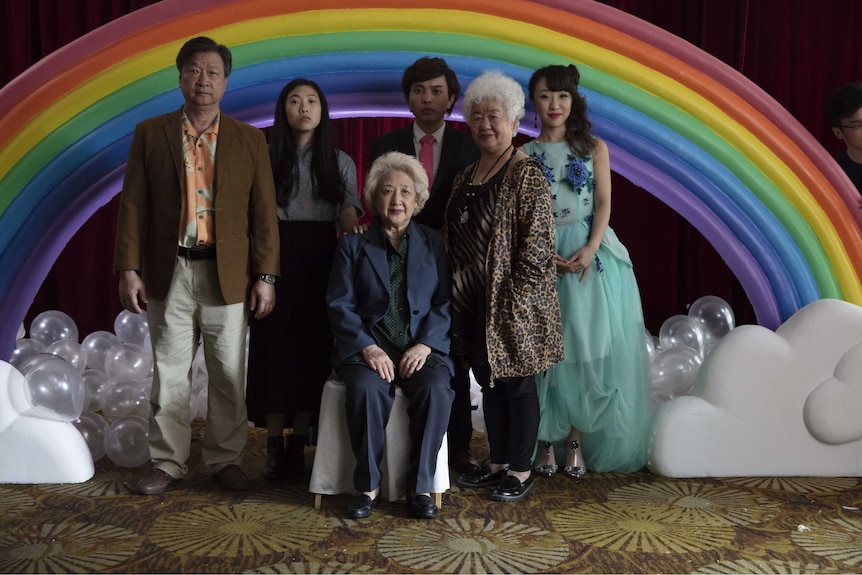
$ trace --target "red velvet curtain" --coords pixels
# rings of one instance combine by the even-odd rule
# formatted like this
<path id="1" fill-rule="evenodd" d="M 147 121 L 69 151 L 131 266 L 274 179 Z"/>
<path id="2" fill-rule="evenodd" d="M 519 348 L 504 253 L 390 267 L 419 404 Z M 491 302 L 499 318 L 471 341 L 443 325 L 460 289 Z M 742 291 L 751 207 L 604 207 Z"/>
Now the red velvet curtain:
<path id="1" fill-rule="evenodd" d="M 829 91 L 843 82 L 862 79 L 862 4 L 855 0 L 830 0 L 824 3 L 807 0 L 607 0 L 603 1 L 681 37 L 745 74 L 786 108 L 833 153 L 840 149 L 829 130 L 822 106 Z M 631 252 L 642 294 L 647 326 L 654 334 L 669 316 L 686 311 L 686 306 L 702 295 L 718 295 L 732 304 L 739 324 L 756 322 L 752 308 L 738 281 L 704 237 L 676 213 L 648 193 L 614 173 L 612 225 Z M 117 204 L 116 198 L 94 214 L 69 243 L 36 295 L 25 325 L 39 312 L 56 308 L 75 318 L 82 336 L 99 329 L 113 330 L 113 320 L 120 309 L 116 293 L 116 280 L 111 271 Z M 3 55 L 0 65 L 0 85 L 4 85 L 44 56 L 93 29 L 131 11 L 153 4 L 159 0 L 6 0 L 0 3 L 0 43 Z M 335 120 L 336 142 L 355 159 L 360 175 L 368 169 L 367 146 L 378 135 L 405 124 L 408 120 L 393 118 Z"/>

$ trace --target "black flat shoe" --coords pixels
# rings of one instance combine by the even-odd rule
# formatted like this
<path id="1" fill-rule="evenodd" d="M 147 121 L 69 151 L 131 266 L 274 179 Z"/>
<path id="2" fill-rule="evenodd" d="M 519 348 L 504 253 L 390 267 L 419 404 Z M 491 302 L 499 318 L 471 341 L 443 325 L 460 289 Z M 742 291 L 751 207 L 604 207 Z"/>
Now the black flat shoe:
<path id="1" fill-rule="evenodd" d="M 519 502 L 528 496 L 534 491 L 535 487 L 532 476 L 528 477 L 524 482 L 519 481 L 514 475 L 508 475 L 496 488 L 492 494 L 492 500 L 503 502 Z"/>
<path id="2" fill-rule="evenodd" d="M 346 517 L 353 519 L 357 519 L 369 517 L 379 501 L 382 493 L 378 493 L 377 497 L 373 499 L 367 495 L 361 494 L 355 496 L 348 505 L 346 511 Z"/>
<path id="3" fill-rule="evenodd" d="M 491 472 L 490 467 L 483 462 L 475 472 L 460 475 L 456 481 L 457 485 L 463 488 L 477 488 L 492 487 L 497 485 L 506 477 L 507 469 L 503 469 L 497 472 Z"/>
<path id="4" fill-rule="evenodd" d="M 414 518 L 425 519 L 434 519 L 437 515 L 438 509 L 432 497 L 423 494 L 409 495 L 407 497 L 407 502 L 410 513 Z"/>

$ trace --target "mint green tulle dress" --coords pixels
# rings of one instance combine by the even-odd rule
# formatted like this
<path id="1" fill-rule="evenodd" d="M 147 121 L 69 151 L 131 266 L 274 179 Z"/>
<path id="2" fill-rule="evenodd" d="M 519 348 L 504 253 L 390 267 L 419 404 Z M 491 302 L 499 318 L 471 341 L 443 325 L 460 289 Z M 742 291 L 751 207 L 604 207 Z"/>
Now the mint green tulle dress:
<path id="1" fill-rule="evenodd" d="M 574 426 L 582 432 L 582 450 L 586 467 L 593 471 L 631 472 L 644 467 L 649 455 L 652 421 L 649 362 L 641 301 L 629 254 L 612 229 L 608 227 L 590 270 L 583 282 L 579 282 L 581 274 L 567 273 L 557 282 L 561 308 L 565 359 L 537 377 L 540 408 L 539 441 L 555 441 L 557 462 L 565 461 L 565 440 Z M 568 258 L 587 243 L 593 216 L 595 183 L 592 154 L 577 158 L 566 143 L 545 143 L 533 141 L 524 146 L 524 151 L 540 160 L 551 186 L 556 229 L 556 249 L 558 254 Z"/>

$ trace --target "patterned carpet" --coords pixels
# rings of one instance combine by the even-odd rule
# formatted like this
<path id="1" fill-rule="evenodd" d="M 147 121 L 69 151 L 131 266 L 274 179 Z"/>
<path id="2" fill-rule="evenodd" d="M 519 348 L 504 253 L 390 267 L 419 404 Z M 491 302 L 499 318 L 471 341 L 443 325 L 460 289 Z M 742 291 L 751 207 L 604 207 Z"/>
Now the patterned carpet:
<path id="1" fill-rule="evenodd" d="M 444 506 L 436 521 L 411 520 L 403 502 L 381 504 L 369 520 L 348 520 L 342 515 L 349 495 L 324 497 L 322 509 L 316 512 L 306 484 L 267 484 L 258 477 L 264 456 L 264 436 L 257 429 L 251 435 L 244 467 L 254 478 L 252 490 L 240 495 L 219 490 L 200 464 L 199 430 L 196 435 L 190 476 L 164 496 L 147 497 L 131 494 L 126 484 L 149 469 L 122 469 L 105 460 L 98 462 L 94 479 L 77 485 L 0 485 L 0 572 L 27 573 L 91 572 L 310 573 L 828 573 L 862 572 L 862 483 L 856 478 L 757 478 L 674 480 L 643 473 L 630 474 L 590 474 L 577 481 L 564 476 L 539 479 L 535 495 L 520 504 L 493 503 L 487 493 L 453 489 L 443 496 Z M 474 438 L 475 452 L 484 451 L 483 437 Z M 310 465 L 314 451 L 305 452 Z"/>

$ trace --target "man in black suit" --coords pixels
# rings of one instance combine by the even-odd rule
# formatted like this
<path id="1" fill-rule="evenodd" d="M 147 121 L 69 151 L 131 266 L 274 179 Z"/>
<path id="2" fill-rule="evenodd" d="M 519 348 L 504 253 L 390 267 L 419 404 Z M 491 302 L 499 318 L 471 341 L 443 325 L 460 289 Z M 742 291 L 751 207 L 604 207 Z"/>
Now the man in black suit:
<path id="1" fill-rule="evenodd" d="M 446 114 L 450 114 L 460 93 L 460 85 L 455 74 L 442 58 L 422 57 L 406 69 L 402 78 L 402 89 L 415 121 L 404 128 L 380 136 L 372 142 L 370 163 L 385 152 L 398 151 L 422 159 L 422 136 L 434 136 L 433 149 L 433 169 L 428 178 L 431 182 L 430 197 L 425 207 L 414 219 L 437 230 L 442 230 L 445 207 L 449 197 L 454 177 L 460 170 L 478 159 L 478 151 L 469 133 L 457 129 L 443 120 Z"/>
<path id="2" fill-rule="evenodd" d="M 405 128 L 382 135 L 372 142 L 370 163 L 388 151 L 397 151 L 418 157 L 429 173 L 430 196 L 424 208 L 413 220 L 441 231 L 443 226 L 446 204 L 451 193 L 453 180 L 459 171 L 478 159 L 479 154 L 471 135 L 455 128 L 443 119 L 451 112 L 460 93 L 460 85 L 456 76 L 443 58 L 422 57 L 407 68 L 402 77 L 402 89 L 414 118 L 413 122 Z M 469 371 L 457 364 L 451 386 L 455 392 L 448 429 L 449 467 L 459 473 L 469 473 L 476 469 L 478 463 L 469 451 L 472 432 Z"/>

